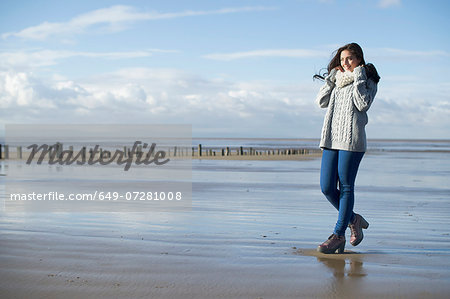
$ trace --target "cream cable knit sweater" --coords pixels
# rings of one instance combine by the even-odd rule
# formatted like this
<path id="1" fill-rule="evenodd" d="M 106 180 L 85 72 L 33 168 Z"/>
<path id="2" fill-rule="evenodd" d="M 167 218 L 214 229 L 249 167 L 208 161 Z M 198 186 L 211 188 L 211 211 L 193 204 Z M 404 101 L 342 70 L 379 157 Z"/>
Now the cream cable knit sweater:
<path id="1" fill-rule="evenodd" d="M 377 84 L 372 80 L 367 78 L 364 67 L 358 66 L 353 71 L 354 76 L 353 80 L 347 76 L 342 76 L 338 75 L 339 88 L 336 84 L 336 76 L 337 70 L 333 69 L 325 79 L 325 83 L 321 88 L 317 96 L 316 101 L 321 108 L 328 108 L 325 117 L 321 136 L 320 147 L 323 148 L 361 152 L 365 152 L 367 147 L 366 141 L 365 126 L 368 122 L 367 111 L 372 103 L 377 91 Z"/>

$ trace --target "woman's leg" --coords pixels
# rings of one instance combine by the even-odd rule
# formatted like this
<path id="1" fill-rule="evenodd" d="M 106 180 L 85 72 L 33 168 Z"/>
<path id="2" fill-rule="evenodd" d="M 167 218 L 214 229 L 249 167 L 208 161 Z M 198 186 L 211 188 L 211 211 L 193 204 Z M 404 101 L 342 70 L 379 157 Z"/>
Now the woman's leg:
<path id="1" fill-rule="evenodd" d="M 322 158 L 320 178 L 320 183 L 322 192 L 330 203 L 339 211 L 339 201 L 340 193 L 338 189 L 338 163 L 339 151 L 335 150 L 324 149 L 322 154 Z"/>
<path id="2" fill-rule="evenodd" d="M 335 228 L 334 233 L 340 236 L 345 236 L 345 231 L 350 221 L 354 216 L 353 210 L 354 202 L 354 185 L 359 165 L 364 154 L 363 152 L 338 151 L 338 164 L 337 171 L 340 184 L 339 209 L 339 216 Z"/>

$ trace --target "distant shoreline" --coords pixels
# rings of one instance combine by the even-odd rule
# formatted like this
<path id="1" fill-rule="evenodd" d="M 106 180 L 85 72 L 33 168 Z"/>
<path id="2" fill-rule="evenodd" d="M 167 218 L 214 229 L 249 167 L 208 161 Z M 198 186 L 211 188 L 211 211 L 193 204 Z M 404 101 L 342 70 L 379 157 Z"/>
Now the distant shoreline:
<path id="1" fill-rule="evenodd" d="M 301 137 L 297 138 L 267 137 L 192 137 L 193 140 L 264 140 L 291 141 L 315 141 L 319 142 L 321 138 L 303 138 Z M 450 139 L 425 139 L 421 138 L 417 139 L 402 139 L 380 138 L 367 138 L 368 143 L 373 142 L 450 142 Z"/>

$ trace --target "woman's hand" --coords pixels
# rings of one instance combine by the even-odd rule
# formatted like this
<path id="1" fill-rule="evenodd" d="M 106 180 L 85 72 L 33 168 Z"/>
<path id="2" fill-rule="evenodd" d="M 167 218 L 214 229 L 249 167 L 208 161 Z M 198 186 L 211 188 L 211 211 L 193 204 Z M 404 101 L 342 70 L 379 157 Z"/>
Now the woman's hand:
<path id="1" fill-rule="evenodd" d="M 339 71 L 344 72 L 344 68 L 343 70 L 342 66 L 336 66 L 335 69 Z"/>

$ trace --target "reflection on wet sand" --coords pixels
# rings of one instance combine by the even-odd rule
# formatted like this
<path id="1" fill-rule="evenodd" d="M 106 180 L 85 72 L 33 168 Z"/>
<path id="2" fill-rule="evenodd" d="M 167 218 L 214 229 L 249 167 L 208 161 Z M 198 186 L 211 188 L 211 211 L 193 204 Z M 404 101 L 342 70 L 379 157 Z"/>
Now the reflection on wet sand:
<path id="1" fill-rule="evenodd" d="M 368 275 L 363 268 L 363 260 L 369 258 L 367 253 L 364 254 L 347 250 L 342 254 L 325 254 L 321 253 L 316 250 L 312 249 L 297 249 L 295 254 L 307 256 L 313 256 L 330 270 L 332 271 L 334 277 L 342 277 L 346 276 L 353 277 L 363 277 Z M 380 254 L 379 252 L 374 252 L 369 255 L 373 257 Z"/>
<path id="2" fill-rule="evenodd" d="M 324 265 L 326 267 L 321 267 L 324 271 L 325 277 L 330 277 L 323 280 L 322 290 L 323 294 L 318 294 L 319 296 L 341 298 L 348 298 L 355 297 L 355 294 L 360 294 L 364 293 L 364 286 L 367 282 L 364 278 L 368 276 L 368 272 L 363 267 L 365 260 L 369 257 L 367 254 L 355 252 L 347 250 L 342 254 L 324 254 L 312 249 L 298 249 L 295 254 L 306 256 L 316 257 L 316 258 L 320 265 Z M 372 257 L 374 255 L 368 254 Z"/>
<path id="3" fill-rule="evenodd" d="M 332 271 L 334 277 L 342 277 L 346 276 L 353 277 L 363 277 L 368 275 L 364 271 L 363 266 L 363 262 L 357 258 L 349 257 L 347 262 L 345 259 L 336 259 L 325 257 L 317 257 L 317 260 L 323 264 L 327 267 Z M 346 272 L 346 267 L 347 263 L 349 265 Z"/>
<path id="4" fill-rule="evenodd" d="M 363 263 L 356 254 L 341 254 L 347 256 L 344 258 L 336 259 L 332 257 L 316 257 L 319 262 L 326 266 L 326 270 L 332 273 L 332 277 L 324 282 L 324 290 L 333 297 L 342 298 L 348 298 L 353 297 L 357 294 L 361 294 L 364 288 L 362 285 L 363 281 L 362 280 L 367 274 L 364 270 Z"/>

